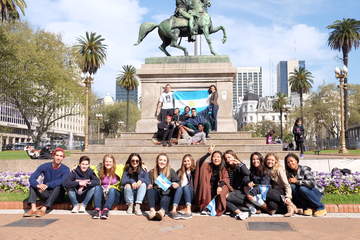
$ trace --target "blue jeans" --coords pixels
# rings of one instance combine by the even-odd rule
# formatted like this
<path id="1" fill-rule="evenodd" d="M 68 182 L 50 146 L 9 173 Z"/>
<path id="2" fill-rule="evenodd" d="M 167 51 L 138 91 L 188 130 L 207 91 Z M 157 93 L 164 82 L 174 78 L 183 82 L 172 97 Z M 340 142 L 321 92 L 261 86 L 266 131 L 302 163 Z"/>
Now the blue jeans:
<path id="1" fill-rule="evenodd" d="M 160 207 L 166 211 L 168 210 L 170 204 L 171 198 L 169 195 L 162 195 L 160 194 L 160 190 L 154 189 L 148 189 L 146 194 L 148 202 L 149 208 L 155 208 L 156 204 L 160 202 Z"/>
<path id="2" fill-rule="evenodd" d="M 107 199 L 105 199 L 103 191 L 103 189 L 101 186 L 97 186 L 95 187 L 94 200 L 95 209 L 108 209 L 110 210 L 114 204 L 118 203 L 120 199 L 120 193 L 117 189 L 111 188 L 109 189 Z M 103 208 L 101 208 L 101 207 L 103 203 Z"/>
<path id="3" fill-rule="evenodd" d="M 87 206 L 90 201 L 91 200 L 93 196 L 95 191 L 95 187 L 93 187 L 87 190 L 81 195 L 78 194 L 77 191 L 73 190 L 73 189 L 68 191 L 68 195 L 71 202 L 73 206 L 79 204 L 78 199 L 83 199 L 82 202 L 83 205 Z"/>
<path id="4" fill-rule="evenodd" d="M 219 107 L 220 106 L 211 104 L 209 107 L 209 111 L 211 111 L 211 114 L 209 114 L 209 118 L 211 126 L 211 130 L 216 131 L 217 131 L 217 116 L 219 108 Z"/>
<path id="5" fill-rule="evenodd" d="M 136 203 L 142 204 L 144 198 L 146 193 L 146 184 L 144 183 L 142 183 L 138 189 L 132 189 L 130 184 L 126 185 L 125 186 L 124 191 L 124 195 L 125 201 L 127 204 L 134 203 L 134 196 L 136 195 Z"/>
<path id="6" fill-rule="evenodd" d="M 300 186 L 293 184 L 291 184 L 293 199 L 294 203 L 298 206 L 304 209 L 309 209 L 307 208 L 318 210 L 326 209 L 323 203 L 321 203 L 321 199 L 323 195 L 314 187 L 315 188 L 309 188 L 305 186 Z"/>
<path id="7" fill-rule="evenodd" d="M 191 186 L 189 185 L 187 185 L 183 187 L 180 187 L 177 189 L 176 190 L 173 201 L 173 205 L 176 206 L 178 206 L 183 196 L 184 201 L 187 206 L 190 205 L 191 207 L 193 196 L 193 190 Z"/>

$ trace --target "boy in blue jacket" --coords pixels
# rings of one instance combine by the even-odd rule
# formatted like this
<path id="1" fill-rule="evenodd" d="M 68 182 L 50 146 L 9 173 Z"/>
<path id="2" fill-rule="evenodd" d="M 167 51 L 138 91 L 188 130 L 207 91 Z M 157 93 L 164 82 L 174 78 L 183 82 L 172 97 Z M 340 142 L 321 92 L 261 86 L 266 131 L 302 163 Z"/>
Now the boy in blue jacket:
<path id="1" fill-rule="evenodd" d="M 63 148 L 56 148 L 52 154 L 53 159 L 52 162 L 45 163 L 39 166 L 34 173 L 33 172 L 29 179 L 30 185 L 30 192 L 29 196 L 28 201 L 31 205 L 31 210 L 25 213 L 23 217 L 33 217 L 31 216 L 41 217 L 45 215 L 47 209 L 51 208 L 59 196 L 62 189 L 62 185 L 64 180 L 69 174 L 69 168 L 65 165 L 62 164 L 62 160 L 63 160 L 65 156 Z M 42 200 L 45 201 L 45 205 L 38 210 L 37 211 L 36 205 L 36 201 L 38 197 Z"/>

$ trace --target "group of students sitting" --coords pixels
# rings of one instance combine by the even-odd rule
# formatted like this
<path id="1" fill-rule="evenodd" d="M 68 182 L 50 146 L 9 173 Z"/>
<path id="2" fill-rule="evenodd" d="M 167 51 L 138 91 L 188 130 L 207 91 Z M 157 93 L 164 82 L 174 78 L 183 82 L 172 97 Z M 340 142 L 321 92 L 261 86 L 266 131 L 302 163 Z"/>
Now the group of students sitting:
<path id="1" fill-rule="evenodd" d="M 175 107 L 173 115 L 167 115 L 164 120 L 158 124 L 158 130 L 156 134 L 157 141 L 164 146 L 172 146 L 172 144 L 186 145 L 197 144 L 206 144 L 206 140 L 209 136 L 209 133 L 212 128 L 208 118 L 208 109 L 202 111 L 198 113 L 196 108 L 191 108 L 191 110 L 189 106 L 186 106 L 182 114 L 180 114 L 180 109 Z"/>
<path id="2" fill-rule="evenodd" d="M 261 154 L 257 152 L 250 154 L 250 169 L 236 157 L 235 151 L 229 150 L 224 153 L 214 150 L 214 146 L 210 146 L 207 153 L 195 162 L 194 158 L 189 154 L 184 155 L 180 169 L 176 172 L 170 165 L 170 158 L 162 152 L 157 156 L 154 168 L 148 171 L 139 154 L 135 153 L 130 154 L 125 165 L 117 164 L 114 157 L 109 154 L 105 155 L 102 162 L 97 166 L 90 166 L 90 159 L 86 156 L 82 156 L 77 167 L 71 170 L 62 163 L 64 156 L 64 150 L 58 147 L 53 153 L 53 161 L 39 166 L 30 178 L 30 193 L 28 201 L 31 205 L 31 209 L 25 213 L 23 217 L 41 217 L 45 215 L 47 210 L 51 208 L 57 199 L 62 198 L 66 190 L 73 207 L 71 213 L 84 212 L 93 198 L 94 211 L 92 215 L 94 219 L 107 219 L 110 211 L 115 204 L 125 201 L 127 205 L 127 214 L 144 215 L 141 209 L 145 198 L 150 210 L 147 215 L 149 220 L 162 220 L 167 212 L 174 219 L 187 219 L 192 218 L 192 211 L 196 210 L 205 215 L 219 216 L 228 211 L 237 219 L 245 219 L 252 215 L 262 211 L 270 214 L 283 213 L 288 217 L 296 213 L 311 216 L 323 216 L 327 213 L 321 201 L 323 193 L 323 188 L 317 185 L 310 168 L 306 166 L 299 165 L 299 157 L 291 152 L 284 159 L 285 169 L 280 165 L 278 157 L 273 153 L 269 153 L 263 158 Z M 35 207 L 37 198 L 45 201 L 44 205 L 39 208 Z M 186 205 L 182 211 L 178 211 L 179 205 Z"/>

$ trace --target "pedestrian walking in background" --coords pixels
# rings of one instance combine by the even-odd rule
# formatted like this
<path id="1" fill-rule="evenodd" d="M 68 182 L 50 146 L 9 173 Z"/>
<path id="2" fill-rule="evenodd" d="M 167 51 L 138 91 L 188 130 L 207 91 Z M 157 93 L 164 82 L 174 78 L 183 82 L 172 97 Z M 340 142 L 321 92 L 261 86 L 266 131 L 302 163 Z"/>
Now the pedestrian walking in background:
<path id="1" fill-rule="evenodd" d="M 300 157 L 303 158 L 304 156 L 304 148 L 305 150 L 304 143 L 305 138 L 304 133 L 305 131 L 303 126 L 302 124 L 302 120 L 301 118 L 297 118 L 294 125 L 293 130 L 294 139 L 296 144 L 296 150 L 299 151 L 300 151 Z"/>

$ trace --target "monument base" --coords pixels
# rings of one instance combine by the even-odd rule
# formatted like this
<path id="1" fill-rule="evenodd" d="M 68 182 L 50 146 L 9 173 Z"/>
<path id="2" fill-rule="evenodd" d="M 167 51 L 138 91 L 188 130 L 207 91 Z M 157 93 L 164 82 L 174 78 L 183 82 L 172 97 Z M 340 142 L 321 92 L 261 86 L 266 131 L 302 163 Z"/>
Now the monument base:
<path id="1" fill-rule="evenodd" d="M 136 125 L 136 132 L 141 133 L 157 132 L 157 121 L 155 117 L 155 112 L 159 97 L 163 91 L 163 87 L 167 84 L 171 85 L 173 91 L 186 91 L 207 90 L 211 85 L 215 85 L 218 91 L 218 99 L 219 109 L 217 118 L 218 120 L 218 132 L 237 132 L 237 125 L 232 115 L 233 90 L 233 82 L 236 76 L 236 68 L 232 65 L 228 56 L 180 56 L 176 57 L 166 57 L 146 58 L 145 62 L 137 72 L 138 77 L 140 78 L 142 94 L 141 109 L 141 118 Z"/>

